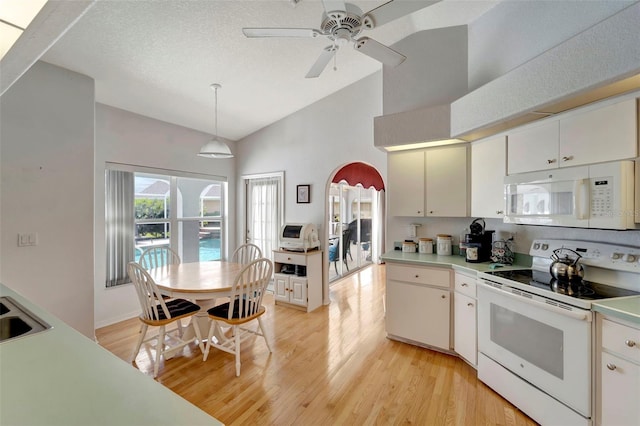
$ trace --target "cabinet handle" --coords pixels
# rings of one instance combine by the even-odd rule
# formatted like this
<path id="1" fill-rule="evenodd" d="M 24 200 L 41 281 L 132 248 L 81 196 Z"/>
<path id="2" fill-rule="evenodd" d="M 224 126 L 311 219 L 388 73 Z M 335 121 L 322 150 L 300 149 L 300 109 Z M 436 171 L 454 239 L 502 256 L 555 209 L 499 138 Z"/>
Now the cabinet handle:
<path id="1" fill-rule="evenodd" d="M 435 212 L 432 210 L 428 213 L 432 214 Z"/>
<path id="2" fill-rule="evenodd" d="M 607 363 L 607 368 L 612 371 L 613 371 L 617 368 L 615 364 L 609 363 Z"/>
<path id="3" fill-rule="evenodd" d="M 415 278 L 419 278 L 419 275 L 417 274 L 416 273 Z"/>
<path id="4" fill-rule="evenodd" d="M 441 298 L 444 299 L 446 298 L 446 295 L 441 295 Z"/>
<path id="5" fill-rule="evenodd" d="M 563 155 L 562 160 L 565 162 L 569 161 L 573 159 L 573 156 L 564 156 Z"/>
<path id="6" fill-rule="evenodd" d="M 500 215 L 504 214 L 504 211 L 502 210 L 496 210 L 496 214 Z"/>
<path id="7" fill-rule="evenodd" d="M 422 212 L 421 211 L 417 211 L 418 214 L 422 214 Z"/>
<path id="8" fill-rule="evenodd" d="M 473 307 L 474 305 L 474 304 L 470 302 L 466 305 L 469 307 Z"/>
<path id="9" fill-rule="evenodd" d="M 462 283 L 461 286 L 464 287 L 468 287 L 468 284 L 466 283 Z"/>
<path id="10" fill-rule="evenodd" d="M 629 347 L 634 347 L 636 344 L 636 342 L 632 340 L 625 340 L 625 344 Z"/>
<path id="11" fill-rule="evenodd" d="M 556 159 L 549 159 L 547 160 L 548 164 L 552 164 L 556 162 Z"/>

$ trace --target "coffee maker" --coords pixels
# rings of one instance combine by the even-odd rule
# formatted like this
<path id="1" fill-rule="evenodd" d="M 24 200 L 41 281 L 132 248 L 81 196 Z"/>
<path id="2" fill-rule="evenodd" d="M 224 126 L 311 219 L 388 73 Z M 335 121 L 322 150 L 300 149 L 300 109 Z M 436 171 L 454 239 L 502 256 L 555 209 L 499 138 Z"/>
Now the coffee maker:
<path id="1" fill-rule="evenodd" d="M 495 231 L 491 230 L 485 230 L 485 224 L 484 219 L 478 218 L 473 221 L 469 227 L 470 233 L 465 234 L 464 246 L 466 247 L 466 262 L 475 263 L 485 262 L 490 260 L 493 241 L 493 235 Z"/>

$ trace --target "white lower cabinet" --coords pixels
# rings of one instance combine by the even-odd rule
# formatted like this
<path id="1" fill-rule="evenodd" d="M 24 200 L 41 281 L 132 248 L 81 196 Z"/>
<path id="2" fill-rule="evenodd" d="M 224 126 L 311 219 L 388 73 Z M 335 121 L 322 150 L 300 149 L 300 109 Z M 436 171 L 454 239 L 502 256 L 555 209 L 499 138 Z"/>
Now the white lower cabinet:
<path id="1" fill-rule="evenodd" d="M 465 274 L 458 272 L 455 275 L 454 310 L 454 351 L 470 364 L 475 367 L 477 366 L 477 331 L 476 280 L 475 276 Z"/>
<path id="2" fill-rule="evenodd" d="M 300 277 L 277 273 L 274 276 L 274 296 L 275 300 L 306 307 L 307 303 L 307 288 L 308 282 L 306 277 Z"/>
<path id="3" fill-rule="evenodd" d="M 443 268 L 432 268 L 391 263 L 387 263 L 386 300 L 386 331 L 389 338 L 441 349 L 446 351 L 450 351 L 450 309 L 451 299 L 450 294 L 451 270 Z"/>
<path id="4" fill-rule="evenodd" d="M 597 323 L 599 343 L 596 382 L 596 398 L 597 402 L 596 425 L 613 426 L 640 425 L 640 405 L 638 400 L 640 393 L 640 327 L 615 319 L 608 319 L 597 313 Z"/>

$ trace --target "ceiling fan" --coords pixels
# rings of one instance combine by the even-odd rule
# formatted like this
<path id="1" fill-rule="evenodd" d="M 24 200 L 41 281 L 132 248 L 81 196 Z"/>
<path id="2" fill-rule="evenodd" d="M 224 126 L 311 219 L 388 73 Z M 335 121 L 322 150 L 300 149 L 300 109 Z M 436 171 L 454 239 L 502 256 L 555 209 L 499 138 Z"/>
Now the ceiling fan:
<path id="1" fill-rule="evenodd" d="M 319 76 L 336 53 L 338 49 L 352 42 L 355 49 L 368 56 L 386 65 L 394 67 L 402 63 L 407 58 L 400 53 L 366 36 L 357 38 L 363 30 L 370 30 L 405 15 L 431 5 L 440 1 L 410 0 L 392 0 L 365 13 L 355 5 L 339 0 L 323 0 L 324 11 L 320 29 L 306 28 L 243 28 L 244 35 L 249 38 L 288 37 L 308 38 L 327 37 L 332 43 L 324 49 L 307 74 L 305 78 L 314 78 Z"/>

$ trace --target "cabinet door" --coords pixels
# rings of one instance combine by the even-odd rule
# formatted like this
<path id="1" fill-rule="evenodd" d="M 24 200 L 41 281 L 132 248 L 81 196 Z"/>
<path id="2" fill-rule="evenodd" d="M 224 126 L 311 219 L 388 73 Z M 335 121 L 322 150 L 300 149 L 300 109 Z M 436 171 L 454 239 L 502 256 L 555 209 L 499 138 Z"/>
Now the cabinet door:
<path id="1" fill-rule="evenodd" d="M 468 187 L 467 183 L 468 169 L 468 146 L 464 145 L 429 149 L 426 153 L 426 216 L 451 217 L 468 217 Z"/>
<path id="2" fill-rule="evenodd" d="M 575 114 L 559 121 L 560 140 L 559 161 L 561 167 L 590 164 L 625 159 L 635 158 L 638 153 L 636 99 L 630 99 L 625 101 Z"/>
<path id="3" fill-rule="evenodd" d="M 507 164 L 508 170 L 508 174 L 512 174 L 549 169 L 554 169 L 558 167 L 559 133 L 559 125 L 557 120 L 553 120 L 535 125 L 519 131 L 508 134 L 508 159 Z"/>
<path id="4" fill-rule="evenodd" d="M 424 208 L 425 204 L 424 193 L 425 169 L 425 154 L 423 150 L 392 153 L 388 154 L 388 187 L 387 196 L 389 200 L 389 211 L 391 216 L 408 216 L 413 217 L 424 216 Z"/>
<path id="5" fill-rule="evenodd" d="M 277 300 L 288 302 L 289 298 L 289 277 L 285 275 L 281 274 L 274 274 L 274 299 Z"/>
<path id="6" fill-rule="evenodd" d="M 608 353 L 602 353 L 601 376 L 601 387 L 600 392 L 601 402 L 600 425 L 640 425 L 640 404 L 638 404 L 637 397 L 640 386 L 640 366 L 627 361 Z"/>
<path id="7" fill-rule="evenodd" d="M 506 174 L 506 136 L 501 136 L 471 143 L 471 216 L 489 218 L 504 218 L 505 204 L 504 178 Z"/>
<path id="8" fill-rule="evenodd" d="M 454 293 L 454 350 L 462 357 L 475 366 L 477 363 L 477 331 L 476 308 L 476 300 L 460 293 Z"/>
<path id="9" fill-rule="evenodd" d="M 290 280 L 290 288 L 289 295 L 290 297 L 289 302 L 296 305 L 307 306 L 307 278 L 293 277 Z"/>
<path id="10" fill-rule="evenodd" d="M 386 301 L 386 330 L 388 334 L 420 343 L 437 347 L 448 351 L 450 347 L 450 295 L 449 291 L 390 280 L 387 282 Z"/>

